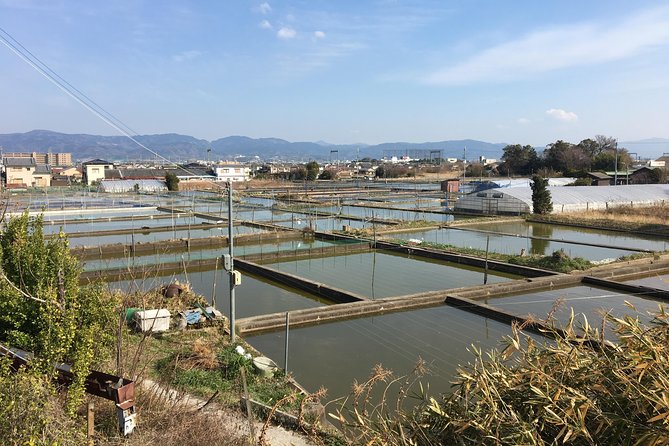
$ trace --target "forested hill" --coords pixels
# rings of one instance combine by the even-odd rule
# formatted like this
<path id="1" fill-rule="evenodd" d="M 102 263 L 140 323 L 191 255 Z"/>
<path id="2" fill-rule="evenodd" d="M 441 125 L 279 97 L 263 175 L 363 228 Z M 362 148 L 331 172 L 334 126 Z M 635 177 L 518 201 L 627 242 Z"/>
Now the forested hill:
<path id="1" fill-rule="evenodd" d="M 197 159 L 230 159 L 234 157 L 303 161 L 314 159 L 319 161 L 357 159 L 407 154 L 411 156 L 413 151 L 443 150 L 443 156 L 462 158 L 466 147 L 468 159 L 483 155 L 489 158 L 500 158 L 505 143 L 490 143 L 474 140 L 451 140 L 419 143 L 399 142 L 389 142 L 376 145 L 355 144 L 338 145 L 321 142 L 291 142 L 276 138 L 251 138 L 243 136 L 229 136 L 211 141 L 178 134 L 136 135 L 135 140 L 172 161 L 181 161 Z M 156 159 L 155 155 L 142 148 L 130 139 L 123 136 L 105 136 L 82 134 L 67 134 L 44 130 L 35 130 L 24 133 L 0 134 L 0 146 L 4 152 L 71 152 L 74 159 L 81 160 L 100 158 L 113 161 L 151 159 Z"/>

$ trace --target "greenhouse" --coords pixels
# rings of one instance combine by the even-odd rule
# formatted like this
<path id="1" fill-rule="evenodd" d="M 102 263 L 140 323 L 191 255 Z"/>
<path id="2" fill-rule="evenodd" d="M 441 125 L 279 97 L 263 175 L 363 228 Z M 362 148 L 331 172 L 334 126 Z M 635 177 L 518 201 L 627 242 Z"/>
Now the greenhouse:
<path id="1" fill-rule="evenodd" d="M 669 201 L 669 185 L 652 184 L 648 185 L 590 186 L 583 186 L 563 187 L 549 186 L 553 205 L 553 213 L 568 212 L 601 209 L 605 209 L 611 206 L 630 205 L 647 205 L 664 204 Z M 512 214 L 517 215 L 532 212 L 532 191 L 530 187 L 516 187 L 512 188 L 497 188 L 472 193 L 459 199 L 455 205 L 455 211 L 485 214 Z"/>
<path id="2" fill-rule="evenodd" d="M 117 193 L 123 193 L 136 191 L 149 192 L 158 192 L 167 191 L 166 183 L 163 181 L 152 179 L 151 180 L 145 179 L 139 179 L 135 180 L 101 180 L 99 188 L 100 192 Z"/>

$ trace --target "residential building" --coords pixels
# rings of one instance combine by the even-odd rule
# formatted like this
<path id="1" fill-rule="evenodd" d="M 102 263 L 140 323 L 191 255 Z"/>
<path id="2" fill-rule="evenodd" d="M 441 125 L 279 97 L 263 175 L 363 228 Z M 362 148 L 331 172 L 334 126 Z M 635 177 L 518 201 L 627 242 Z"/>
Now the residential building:
<path id="1" fill-rule="evenodd" d="M 45 164 L 38 164 L 34 158 L 11 157 L 3 159 L 5 185 L 9 188 L 38 187 L 49 187 L 51 184 L 51 167 Z"/>
<path id="2" fill-rule="evenodd" d="M 250 168 L 241 164 L 222 164 L 220 165 L 215 165 L 213 168 L 217 181 L 226 182 L 232 181 L 233 182 L 242 182 L 250 180 Z"/>
<path id="3" fill-rule="evenodd" d="M 108 161 L 100 159 L 95 159 L 83 163 L 82 166 L 83 181 L 86 185 L 90 185 L 95 182 L 100 180 L 105 179 L 105 170 L 114 168 L 114 164 Z"/>

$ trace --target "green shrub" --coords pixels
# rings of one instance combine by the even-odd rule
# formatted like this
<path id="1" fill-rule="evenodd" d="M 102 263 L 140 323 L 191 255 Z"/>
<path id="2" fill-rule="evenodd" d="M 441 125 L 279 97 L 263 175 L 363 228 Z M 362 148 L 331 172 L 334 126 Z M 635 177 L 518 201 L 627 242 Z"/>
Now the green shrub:
<path id="1" fill-rule="evenodd" d="M 222 348 L 218 354 L 218 358 L 220 362 L 224 377 L 229 380 L 237 379 L 240 374 L 240 371 L 243 367 L 247 372 L 247 377 L 252 371 L 252 360 L 247 358 L 243 355 L 239 354 L 236 350 L 239 344 L 232 344 Z"/>
<path id="2" fill-rule="evenodd" d="M 508 262 L 514 264 L 545 269 L 560 272 L 569 272 L 575 270 L 584 270 L 595 266 L 589 261 L 579 257 L 572 258 L 564 252 L 565 251 L 561 249 L 554 251 L 551 255 L 545 256 L 513 256 L 509 257 Z"/>

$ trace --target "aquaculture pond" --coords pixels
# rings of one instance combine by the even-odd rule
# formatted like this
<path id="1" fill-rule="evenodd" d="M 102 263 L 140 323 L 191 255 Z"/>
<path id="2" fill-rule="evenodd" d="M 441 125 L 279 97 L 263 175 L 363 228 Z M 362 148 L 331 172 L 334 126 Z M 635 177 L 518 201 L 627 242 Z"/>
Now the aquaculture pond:
<path id="1" fill-rule="evenodd" d="M 657 275 L 653 275 L 653 276 L 626 281 L 626 283 L 654 288 L 669 291 L 669 274 L 661 274 Z"/>
<path id="2" fill-rule="evenodd" d="M 131 230 L 140 231 L 147 228 L 166 227 L 191 224 L 196 230 L 198 226 L 212 223 L 211 221 L 183 214 L 176 214 L 167 218 L 150 218 L 126 220 L 121 220 L 103 221 L 99 220 L 91 222 L 86 221 L 78 222 L 44 224 L 44 234 L 58 233 L 61 229 L 68 234 L 72 234 L 82 232 L 88 232 L 112 230 Z"/>
<path id="3" fill-rule="evenodd" d="M 428 363 L 431 374 L 421 380 L 435 397 L 440 392 L 448 392 L 453 378 L 459 365 L 468 363 L 474 357 L 467 350 L 472 345 L 485 349 L 497 347 L 503 337 L 511 332 L 508 325 L 444 305 L 437 307 L 318 325 L 310 327 L 291 329 L 289 335 L 289 370 L 301 384 L 311 391 L 316 391 L 323 385 L 328 391 L 328 399 L 334 399 L 348 394 L 354 381 L 364 382 L 369 376 L 374 366 L 380 364 L 400 375 L 409 373 L 420 358 Z M 245 338 L 254 347 L 283 365 L 284 351 L 284 332 L 274 332 Z"/>
<path id="4" fill-rule="evenodd" d="M 206 259 L 214 259 L 228 253 L 228 248 L 226 246 L 212 249 L 183 251 L 179 252 L 161 252 L 142 255 L 128 255 L 124 257 L 96 259 L 89 259 L 84 262 L 85 271 L 93 271 L 124 267 L 129 267 L 145 265 L 158 265 L 177 262 Z M 234 245 L 234 253 L 235 257 L 253 254 L 267 254 L 269 258 L 273 253 L 280 252 L 299 254 L 323 247 L 333 246 L 336 244 L 324 241 L 310 239 L 308 240 L 294 240 L 246 245 Z"/>
<path id="5" fill-rule="evenodd" d="M 522 251 L 533 254 L 548 255 L 557 250 L 563 250 L 572 257 L 581 257 L 593 261 L 612 260 L 625 255 L 633 254 L 636 252 L 615 248 L 600 247 L 528 238 L 524 236 L 503 235 L 465 230 L 458 228 L 444 228 L 428 230 L 386 234 L 383 238 L 392 239 L 409 240 L 449 245 L 462 248 L 470 248 L 485 250 L 487 241 L 489 237 L 489 251 L 512 255 L 519 255 Z"/>
<path id="6" fill-rule="evenodd" d="M 654 311 L 665 302 L 646 297 L 593 286 L 580 285 L 572 287 L 547 290 L 488 299 L 486 303 L 520 315 L 531 314 L 542 320 L 555 308 L 554 318 L 561 323 L 566 322 L 570 316 L 572 309 L 577 317 L 577 322 L 583 322 L 585 317 L 590 325 L 600 326 L 602 321 L 602 314 L 609 313 L 614 316 L 621 316 L 627 314 L 637 315 L 637 311 L 643 318 L 650 311 Z"/>
<path id="7" fill-rule="evenodd" d="M 136 233 L 132 234 L 104 235 L 100 236 L 89 235 L 77 238 L 76 234 L 71 234 L 69 240 L 71 247 L 84 246 L 95 246 L 119 243 L 130 245 L 133 243 L 149 243 L 170 240 L 192 238 L 190 239 L 218 236 L 227 236 L 228 232 L 228 227 L 211 227 L 185 229 L 183 230 L 171 230 L 160 232 L 150 232 L 139 229 Z M 239 225 L 234 226 L 234 235 L 248 234 L 264 232 L 262 229 Z"/>
<path id="8" fill-rule="evenodd" d="M 447 262 L 434 261 L 405 255 L 393 254 L 388 251 L 372 252 L 272 263 L 266 266 L 371 298 L 378 298 L 411 294 L 427 291 L 441 290 L 483 284 L 484 272 L 480 269 Z M 495 272 L 488 275 L 488 284 L 510 280 L 517 277 Z"/>
<path id="9" fill-rule="evenodd" d="M 581 242 L 601 245 L 623 250 L 627 248 L 655 251 L 663 251 L 669 248 L 669 242 L 668 238 L 632 233 L 585 228 L 560 225 L 556 225 L 518 220 L 510 222 L 492 222 L 476 223 L 468 226 L 469 228 L 502 233 L 508 233 L 520 236 L 536 236 L 560 240 Z"/>
<path id="10" fill-rule="evenodd" d="M 379 219 L 398 220 L 413 221 L 422 220 L 438 222 L 446 222 L 454 220 L 453 215 L 440 213 L 436 213 L 417 210 L 403 210 L 372 207 L 365 207 L 357 206 L 344 205 L 340 206 L 333 206 L 315 207 L 311 209 L 311 213 L 326 212 L 332 214 L 350 215 L 361 218 L 369 219 L 374 218 Z"/>

